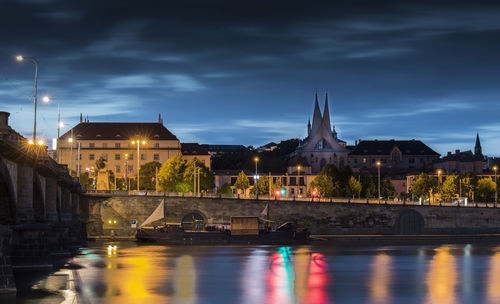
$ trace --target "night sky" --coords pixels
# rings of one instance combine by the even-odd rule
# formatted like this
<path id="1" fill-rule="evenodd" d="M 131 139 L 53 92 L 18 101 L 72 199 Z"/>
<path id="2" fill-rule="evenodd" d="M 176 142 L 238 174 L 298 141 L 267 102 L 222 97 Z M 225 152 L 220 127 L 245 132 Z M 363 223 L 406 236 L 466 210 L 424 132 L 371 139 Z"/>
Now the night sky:
<path id="1" fill-rule="evenodd" d="M 412 3 L 397 1 L 296 1 L 130 1 L 0 0 L 0 110 L 11 112 L 11 126 L 27 137 L 32 135 L 34 65 L 29 62 L 17 63 L 14 57 L 19 54 L 35 57 L 39 62 L 39 99 L 48 94 L 60 101 L 65 131 L 78 122 L 81 112 L 92 121 L 155 121 L 161 112 L 165 124 L 181 141 L 220 144 L 264 145 L 268 142 L 305 137 L 307 120 L 312 116 L 314 93 L 318 92 L 322 109 L 326 89 L 330 100 L 331 118 L 341 138 L 353 145 L 355 139 L 420 139 L 438 152 L 473 149 L 476 131 L 481 135 L 484 154 L 500 155 L 500 5 L 474 1 L 459 2 L 417 1 Z M 39 103 L 37 134 L 48 139 L 56 136 L 57 104 Z"/>

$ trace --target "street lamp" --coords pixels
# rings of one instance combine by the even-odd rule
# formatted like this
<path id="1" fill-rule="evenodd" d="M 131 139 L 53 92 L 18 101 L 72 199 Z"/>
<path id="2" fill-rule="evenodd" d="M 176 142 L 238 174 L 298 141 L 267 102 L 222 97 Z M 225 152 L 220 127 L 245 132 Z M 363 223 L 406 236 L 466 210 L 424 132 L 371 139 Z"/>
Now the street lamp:
<path id="1" fill-rule="evenodd" d="M 38 66 L 38 62 L 35 58 L 29 57 L 25 57 L 21 55 L 18 55 L 15 59 L 19 62 L 23 62 L 24 60 L 28 60 L 34 63 L 35 65 L 35 82 L 34 101 L 34 118 L 33 137 L 33 142 L 36 142 L 36 127 L 37 107 L 37 82 Z"/>
<path id="2" fill-rule="evenodd" d="M 300 173 L 301 167 L 299 164 L 297 167 L 298 174 L 298 178 L 297 183 L 298 187 L 297 192 L 299 193 L 297 193 L 300 198 L 301 193 L 300 192 Z"/>
<path id="3" fill-rule="evenodd" d="M 73 139 L 71 136 L 68 140 L 68 141 L 70 144 L 70 166 L 69 171 L 70 169 L 70 174 L 72 177 L 72 157 L 73 143 Z"/>
<path id="4" fill-rule="evenodd" d="M 58 108 L 58 112 L 57 131 L 57 141 L 56 139 L 57 145 L 59 144 L 60 132 L 60 128 L 64 126 L 60 119 L 60 104 L 61 103 L 57 102 Z M 56 98 L 52 98 L 48 96 L 44 96 L 42 99 L 42 100 L 44 103 L 48 103 L 53 100 L 56 100 Z M 57 152 L 57 159 L 59 163 L 60 161 L 59 152 L 58 154 Z"/>
<path id="5" fill-rule="evenodd" d="M 380 172 L 381 162 L 379 161 L 377 161 L 376 164 L 378 171 L 378 198 L 380 201 L 381 193 L 380 176 Z"/>
<path id="6" fill-rule="evenodd" d="M 134 145 L 135 143 L 137 146 L 137 191 L 139 191 L 140 187 L 139 188 L 140 178 L 140 144 L 145 145 L 147 141 L 143 140 L 142 141 L 138 139 L 137 140 L 130 142 Z"/>
<path id="7" fill-rule="evenodd" d="M 493 169 L 495 176 L 495 207 L 497 206 L 498 194 L 497 176 L 497 172 L 498 168 L 495 164 L 492 169 Z"/>
<path id="8" fill-rule="evenodd" d="M 256 198 L 258 198 L 258 172 L 257 167 L 259 159 L 258 157 L 254 157 L 255 167 L 255 179 L 254 177 L 255 184 L 255 188 Z"/>

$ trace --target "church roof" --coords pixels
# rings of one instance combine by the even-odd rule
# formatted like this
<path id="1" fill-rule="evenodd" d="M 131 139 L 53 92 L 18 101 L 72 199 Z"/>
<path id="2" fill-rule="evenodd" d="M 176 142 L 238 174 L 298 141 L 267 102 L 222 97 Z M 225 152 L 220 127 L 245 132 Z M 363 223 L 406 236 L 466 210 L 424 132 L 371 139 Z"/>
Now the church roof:
<path id="1" fill-rule="evenodd" d="M 429 147 L 420 140 L 361 140 L 358 144 L 350 154 L 351 155 L 389 155 L 395 146 L 400 150 L 403 155 L 416 155 L 439 156 L 440 154 L 436 152 Z"/>
<path id="2" fill-rule="evenodd" d="M 71 131 L 73 131 L 73 137 L 80 140 L 129 140 L 138 138 L 148 140 L 177 140 L 177 137 L 173 134 L 164 126 L 160 123 L 144 123 L 112 122 L 81 122 L 70 130 L 61 136 L 63 140 L 71 137 Z"/>

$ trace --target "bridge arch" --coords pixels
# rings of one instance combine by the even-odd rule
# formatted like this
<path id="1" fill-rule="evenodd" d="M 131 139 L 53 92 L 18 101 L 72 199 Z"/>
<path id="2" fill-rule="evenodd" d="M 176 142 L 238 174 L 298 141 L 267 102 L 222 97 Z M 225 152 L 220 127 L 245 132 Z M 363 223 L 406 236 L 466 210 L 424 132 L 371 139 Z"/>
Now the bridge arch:
<path id="1" fill-rule="evenodd" d="M 0 224 L 10 224 L 15 223 L 16 219 L 16 202 L 17 204 L 13 183 L 7 167 L 3 160 L 0 157 Z"/>
<path id="2" fill-rule="evenodd" d="M 397 232 L 399 234 L 419 234 L 423 232 L 424 224 L 424 219 L 422 215 L 418 212 L 412 209 L 407 209 L 399 213 L 396 224 Z"/>
<path id="3" fill-rule="evenodd" d="M 182 227 L 186 230 L 193 230 L 195 227 L 198 230 L 204 226 L 207 222 L 207 217 L 201 212 L 197 210 L 191 210 L 183 216 L 181 222 Z"/>

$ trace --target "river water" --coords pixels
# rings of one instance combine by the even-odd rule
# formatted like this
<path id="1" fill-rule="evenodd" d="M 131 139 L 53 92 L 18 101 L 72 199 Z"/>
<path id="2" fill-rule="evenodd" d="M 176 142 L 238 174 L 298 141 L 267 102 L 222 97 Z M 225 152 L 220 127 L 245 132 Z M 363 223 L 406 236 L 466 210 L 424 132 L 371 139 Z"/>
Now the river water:
<path id="1" fill-rule="evenodd" d="M 73 259 L 84 268 L 69 271 L 76 290 L 80 290 L 78 298 L 80 303 L 118 303 L 122 304 L 155 303 L 266 303 L 275 304 L 300 303 L 500 303 L 500 245 L 483 244 L 411 246 L 338 246 L 331 245 L 281 246 L 174 246 L 138 244 L 134 242 L 94 242 Z M 17 300 L 18 303 L 72 303 L 76 293 L 62 288 L 57 292 L 31 300 L 28 296 Z"/>

